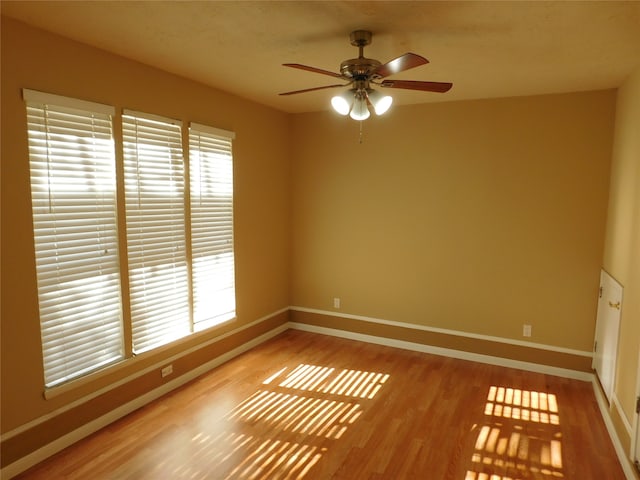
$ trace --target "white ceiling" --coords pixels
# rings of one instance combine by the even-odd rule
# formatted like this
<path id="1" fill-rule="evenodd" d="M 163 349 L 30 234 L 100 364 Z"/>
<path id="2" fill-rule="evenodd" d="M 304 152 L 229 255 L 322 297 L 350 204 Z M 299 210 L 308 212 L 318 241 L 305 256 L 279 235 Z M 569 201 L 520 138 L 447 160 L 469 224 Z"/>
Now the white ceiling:
<path id="1" fill-rule="evenodd" d="M 425 56 L 431 62 L 389 78 L 453 82 L 453 89 L 446 94 L 393 90 L 395 103 L 404 104 L 580 91 L 618 87 L 640 62 L 640 1 L 613 2 L 607 1 L 495 1 L 410 1 L 104 1 L 1 1 L 2 14 L 59 34 L 162 69 L 287 112 L 328 110 L 332 89 L 284 97 L 277 93 L 337 83 L 331 77 L 284 67 L 281 63 L 299 63 L 337 72 L 342 60 L 357 57 L 357 49 L 349 44 L 349 32 L 360 28 L 373 31 L 373 42 L 363 53 L 384 63 L 408 51 Z"/>

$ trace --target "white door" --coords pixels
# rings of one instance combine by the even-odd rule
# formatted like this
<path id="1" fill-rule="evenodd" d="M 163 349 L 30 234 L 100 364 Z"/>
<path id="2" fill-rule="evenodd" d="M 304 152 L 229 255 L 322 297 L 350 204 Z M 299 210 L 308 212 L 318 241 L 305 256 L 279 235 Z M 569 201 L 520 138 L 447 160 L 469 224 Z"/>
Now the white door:
<path id="1" fill-rule="evenodd" d="M 622 303 L 623 287 L 613 278 L 602 269 L 600 281 L 600 295 L 598 303 L 594 349 L 593 367 L 597 374 L 605 394 L 610 403 L 612 399 L 618 344 L 618 340 Z"/>

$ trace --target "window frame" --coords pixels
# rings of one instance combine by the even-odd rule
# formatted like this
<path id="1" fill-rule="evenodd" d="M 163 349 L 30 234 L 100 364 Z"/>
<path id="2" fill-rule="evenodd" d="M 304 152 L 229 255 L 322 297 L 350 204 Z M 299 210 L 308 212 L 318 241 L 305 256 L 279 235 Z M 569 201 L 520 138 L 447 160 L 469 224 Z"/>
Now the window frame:
<path id="1" fill-rule="evenodd" d="M 192 122 L 188 130 L 189 143 L 189 192 L 191 273 L 192 277 L 192 319 L 194 331 L 201 331 L 224 323 L 234 318 L 236 313 L 235 264 L 234 226 L 234 182 L 233 143 L 236 133 Z M 205 318 L 198 309 L 211 309 L 214 302 L 221 304 L 227 308 L 218 308 L 214 314 Z M 217 296 L 212 300 L 201 299 L 200 288 L 212 288 Z M 207 273 L 215 269 L 220 273 L 214 277 Z M 199 233 L 206 229 L 210 236 L 204 237 Z M 207 255 L 208 250 L 217 252 L 213 255 Z M 203 190 L 209 191 L 210 195 L 203 195 Z"/>
<path id="2" fill-rule="evenodd" d="M 33 234 L 44 381 L 45 389 L 55 388 L 124 360 L 125 356 L 118 225 L 116 161 L 114 133 L 115 107 L 24 89 L 22 94 L 26 105 Z M 84 332 L 87 327 L 93 333 L 88 337 Z M 87 285 L 94 285 L 89 291 Z"/>

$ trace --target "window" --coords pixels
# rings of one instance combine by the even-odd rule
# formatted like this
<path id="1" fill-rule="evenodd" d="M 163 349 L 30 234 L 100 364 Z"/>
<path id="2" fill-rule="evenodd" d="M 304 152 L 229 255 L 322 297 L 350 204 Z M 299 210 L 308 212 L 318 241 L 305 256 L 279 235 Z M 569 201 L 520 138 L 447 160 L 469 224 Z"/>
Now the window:
<path id="1" fill-rule="evenodd" d="M 115 161 L 112 125 L 113 108 L 33 91 L 25 89 L 24 96 L 27 106 L 28 134 L 37 279 L 45 378 L 45 386 L 51 387 L 122 359 L 124 355 L 117 239 Z"/>
<path id="2" fill-rule="evenodd" d="M 133 342 L 134 352 L 140 353 L 187 335 L 192 331 L 189 310 L 189 292 L 185 232 L 184 168 L 180 122 L 127 111 L 123 116 L 123 133 L 127 237 Z"/>
<path id="3" fill-rule="evenodd" d="M 231 146 L 234 133 L 192 123 L 187 136 L 178 120 L 125 110 L 122 116 L 122 135 L 125 232 L 118 232 L 116 162 L 112 125 L 115 109 L 111 107 L 24 89 L 27 110 L 34 232 L 42 339 L 46 387 L 53 387 L 124 359 L 128 355 L 142 353 L 235 317 L 235 289 L 233 231 L 233 166 Z M 126 244 L 127 268 L 120 270 L 118 243 Z M 128 281 L 129 293 L 122 298 L 121 274 Z M 183 147 L 189 144 L 189 165 L 185 164 Z M 131 312 L 130 318 L 123 318 L 123 312 Z"/>
<path id="4" fill-rule="evenodd" d="M 192 254 L 193 295 L 193 313 L 195 329 L 200 330 L 225 321 L 235 316 L 235 287 L 233 237 L 233 166 L 231 149 L 233 133 L 228 132 L 192 123 L 189 131 L 190 161 L 191 248 Z"/>

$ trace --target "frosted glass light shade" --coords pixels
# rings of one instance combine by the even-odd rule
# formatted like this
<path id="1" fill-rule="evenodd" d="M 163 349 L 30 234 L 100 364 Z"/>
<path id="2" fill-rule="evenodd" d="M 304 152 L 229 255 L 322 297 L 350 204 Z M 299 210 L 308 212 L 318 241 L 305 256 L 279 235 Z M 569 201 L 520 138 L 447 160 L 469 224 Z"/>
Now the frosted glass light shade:
<path id="1" fill-rule="evenodd" d="M 388 95 L 385 95 L 377 91 L 371 89 L 367 91 L 367 95 L 374 108 L 376 114 L 381 115 L 385 113 L 390 107 L 393 101 L 392 97 Z"/>
<path id="2" fill-rule="evenodd" d="M 336 112 L 340 114 L 345 116 L 349 114 L 353 100 L 354 93 L 350 90 L 333 97 L 331 101 L 332 106 Z"/>
<path id="3" fill-rule="evenodd" d="M 356 97 L 355 101 L 352 109 L 350 115 L 352 119 L 361 121 L 369 118 L 370 114 L 369 109 L 368 111 L 367 105 L 366 98 L 362 97 Z"/>

